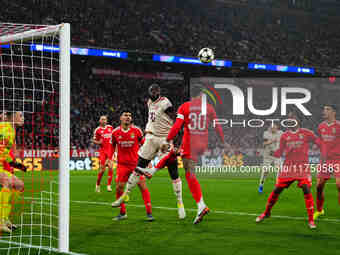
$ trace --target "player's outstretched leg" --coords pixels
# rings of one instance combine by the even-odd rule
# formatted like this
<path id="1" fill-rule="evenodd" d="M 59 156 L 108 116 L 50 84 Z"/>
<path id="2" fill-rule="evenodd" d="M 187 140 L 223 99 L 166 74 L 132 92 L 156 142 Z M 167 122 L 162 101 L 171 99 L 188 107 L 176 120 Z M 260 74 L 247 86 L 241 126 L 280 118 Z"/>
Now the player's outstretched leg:
<path id="1" fill-rule="evenodd" d="M 124 202 L 120 204 L 120 211 L 118 215 L 113 219 L 118 221 L 120 220 L 127 219 L 126 207 Z M 125 184 L 126 183 L 122 182 L 117 181 L 116 190 L 116 197 L 117 199 L 121 197 L 123 193 Z"/>
<path id="2" fill-rule="evenodd" d="M 203 219 L 204 216 L 208 214 L 210 210 L 205 203 L 203 199 L 203 197 L 200 184 L 199 183 L 194 172 L 193 173 L 194 167 L 194 161 L 190 159 L 184 158 L 183 159 L 183 164 L 186 172 L 185 174 L 188 185 L 192 195 L 197 204 L 198 208 L 197 215 L 195 218 L 193 223 L 196 224 L 200 223 Z"/>
<path id="3" fill-rule="evenodd" d="M 102 192 L 100 190 L 100 188 L 101 180 L 105 172 L 105 165 L 102 165 L 101 164 L 100 169 L 97 176 L 96 186 L 95 191 L 98 193 Z"/>
<path id="4" fill-rule="evenodd" d="M 272 207 L 274 206 L 277 201 L 279 196 L 283 190 L 283 189 L 284 188 L 276 187 L 272 192 L 269 197 L 267 201 L 266 208 L 264 212 L 259 216 L 256 219 L 256 221 L 257 223 L 262 222 L 265 218 L 269 218 L 271 214 Z"/>
<path id="5" fill-rule="evenodd" d="M 186 216 L 182 195 L 182 182 L 180 177 L 179 176 L 178 171 L 178 167 L 177 156 L 173 149 L 158 163 L 162 163 L 164 162 L 160 162 L 165 158 L 166 159 L 164 163 L 167 166 L 170 177 L 172 181 L 174 193 L 176 197 L 177 201 L 178 214 L 179 218 L 180 219 L 184 219 Z M 160 164 L 157 164 L 156 167 L 165 167 Z"/>
<path id="6" fill-rule="evenodd" d="M 305 203 L 307 211 L 308 217 L 308 222 L 309 226 L 311 229 L 315 229 L 316 227 L 313 216 L 314 214 L 314 205 L 313 198 L 311 193 L 304 195 Z"/>
<path id="7" fill-rule="evenodd" d="M 23 181 L 18 178 L 10 173 L 6 172 L 0 172 L 0 176 L 1 184 L 3 187 L 0 192 L 0 232 L 5 232 L 10 233 L 18 227 L 9 220 L 9 216 L 12 208 L 12 204 L 16 204 L 15 203 L 24 190 L 24 185 Z M 12 197 L 12 203 L 10 201 Z"/>
<path id="8" fill-rule="evenodd" d="M 149 221 L 154 221 L 154 219 L 152 215 L 152 209 L 151 202 L 150 193 L 146 185 L 145 178 L 139 178 L 141 179 L 139 183 L 138 184 L 140 190 L 142 195 L 143 200 L 145 205 L 146 211 L 146 220 Z"/>
<path id="9" fill-rule="evenodd" d="M 112 203 L 112 207 L 119 207 L 121 203 L 129 201 L 128 200 L 128 195 L 136 186 L 140 179 L 140 175 L 135 171 L 133 171 L 133 172 L 129 177 L 124 193 L 123 192 L 122 196 Z M 142 159 L 144 158 L 139 157 L 138 163 L 138 167 L 144 168 L 149 164 L 150 160 Z"/>
<path id="10" fill-rule="evenodd" d="M 10 206 L 10 202 L 9 202 L 11 195 L 11 190 L 7 187 L 3 187 L 0 192 L 0 233 L 10 233 L 12 232 L 10 228 L 7 225 L 6 220 L 7 222 L 8 212 L 8 207 Z"/>
<path id="11" fill-rule="evenodd" d="M 136 171 L 138 173 L 145 176 L 146 178 L 151 179 L 154 174 L 159 170 L 164 168 L 169 165 L 169 163 L 177 160 L 177 156 L 173 149 L 171 149 L 167 154 L 162 157 L 156 165 L 157 166 L 150 168 L 146 168 L 148 167 L 143 168 L 139 166 L 137 166 Z"/>
<path id="12" fill-rule="evenodd" d="M 264 167 L 262 167 L 260 181 L 258 189 L 258 192 L 261 193 L 263 192 L 264 183 L 268 173 L 267 169 Z"/>
<path id="13" fill-rule="evenodd" d="M 109 164 L 108 175 L 107 191 L 110 192 L 112 192 L 111 183 L 112 185 L 113 173 L 113 168 L 111 164 Z"/>
<path id="14" fill-rule="evenodd" d="M 324 188 L 327 181 L 327 179 L 323 178 L 319 178 L 317 179 L 316 196 L 316 201 L 317 209 L 314 214 L 313 219 L 315 220 L 317 219 L 325 213 L 323 208 L 324 202 Z"/>

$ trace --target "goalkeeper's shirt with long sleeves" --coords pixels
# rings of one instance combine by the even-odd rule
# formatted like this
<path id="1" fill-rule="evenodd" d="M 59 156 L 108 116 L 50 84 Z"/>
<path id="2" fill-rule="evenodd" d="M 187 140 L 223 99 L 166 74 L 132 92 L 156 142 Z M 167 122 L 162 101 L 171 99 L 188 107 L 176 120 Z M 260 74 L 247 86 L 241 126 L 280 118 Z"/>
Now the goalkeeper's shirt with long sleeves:
<path id="1" fill-rule="evenodd" d="M 15 142 L 15 134 L 16 136 L 15 130 L 10 122 L 0 122 L 0 170 L 3 170 L 3 165 L 4 161 L 10 162 L 14 161 L 10 155 L 10 151 L 12 147 Z"/>

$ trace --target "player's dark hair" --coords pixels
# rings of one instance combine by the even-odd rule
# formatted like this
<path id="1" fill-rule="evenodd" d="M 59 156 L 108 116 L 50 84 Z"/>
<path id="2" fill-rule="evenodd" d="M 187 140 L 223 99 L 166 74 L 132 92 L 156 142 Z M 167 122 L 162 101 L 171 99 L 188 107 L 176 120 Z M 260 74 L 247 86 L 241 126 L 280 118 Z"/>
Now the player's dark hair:
<path id="1" fill-rule="evenodd" d="M 132 111 L 130 109 L 126 108 L 122 109 L 120 112 L 120 116 L 121 116 L 125 113 L 131 113 L 132 115 Z"/>
<path id="2" fill-rule="evenodd" d="M 150 85 L 148 89 L 149 94 L 151 94 L 151 92 L 153 89 L 157 89 L 160 90 L 160 86 L 156 83 L 154 83 Z"/>
<path id="3" fill-rule="evenodd" d="M 324 107 L 330 107 L 334 110 L 333 111 L 337 112 L 337 105 L 333 104 L 324 104 Z"/>
<path id="4" fill-rule="evenodd" d="M 289 118 L 291 114 L 298 122 L 301 127 L 302 122 L 302 118 L 300 114 L 296 111 L 289 111 L 287 115 L 288 119 Z"/>

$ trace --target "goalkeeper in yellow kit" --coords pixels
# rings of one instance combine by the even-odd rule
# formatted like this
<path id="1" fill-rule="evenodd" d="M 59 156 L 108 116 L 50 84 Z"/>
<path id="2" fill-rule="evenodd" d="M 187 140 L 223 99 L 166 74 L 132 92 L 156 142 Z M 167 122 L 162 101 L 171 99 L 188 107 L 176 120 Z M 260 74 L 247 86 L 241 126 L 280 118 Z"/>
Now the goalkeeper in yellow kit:
<path id="1" fill-rule="evenodd" d="M 10 152 L 15 146 L 15 139 L 16 133 L 15 128 L 24 125 L 24 117 L 22 112 L 12 112 L 10 113 L 2 113 L 0 125 L 0 184 L 2 188 L 0 191 L 0 232 L 7 232 L 9 233 L 17 227 L 9 221 L 9 217 L 12 207 L 13 202 L 10 202 L 11 197 L 13 201 L 24 191 L 24 183 L 17 177 L 5 168 L 6 161 L 11 167 L 19 169 L 26 172 L 26 167 L 22 164 L 17 162 L 11 157 Z"/>

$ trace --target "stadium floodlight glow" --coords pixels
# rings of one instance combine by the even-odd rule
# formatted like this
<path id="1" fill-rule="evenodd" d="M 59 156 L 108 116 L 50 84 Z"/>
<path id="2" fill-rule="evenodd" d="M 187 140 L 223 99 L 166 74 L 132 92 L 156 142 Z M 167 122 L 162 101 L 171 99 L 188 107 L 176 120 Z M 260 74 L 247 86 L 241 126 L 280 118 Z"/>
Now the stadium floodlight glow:
<path id="1" fill-rule="evenodd" d="M 39 25 L 0 23 L 0 66 L 1 70 L 0 77 L 2 88 L 0 102 L 1 112 L 22 111 L 28 118 L 26 125 L 32 125 L 32 136 L 42 138 L 43 142 L 39 143 L 31 141 L 30 145 L 32 149 L 52 148 L 59 153 L 59 175 L 58 192 L 54 193 L 50 190 L 42 190 L 40 194 L 49 194 L 48 202 L 44 201 L 42 197 L 40 202 L 36 203 L 32 194 L 31 209 L 30 213 L 25 211 L 21 214 L 21 235 L 19 239 L 12 239 L 10 235 L 8 240 L 2 236 L 1 243 L 8 243 L 8 255 L 15 249 L 21 254 L 22 250 L 30 249 L 54 251 L 69 253 L 69 170 L 68 172 L 70 145 L 70 25 L 66 23 L 58 25 Z M 32 44 L 46 44 L 51 45 L 50 52 L 34 52 L 29 50 Z M 40 122 L 48 121 L 42 128 L 39 123 L 30 120 L 39 114 L 42 116 Z M 39 215 L 42 221 L 37 223 L 35 218 L 27 215 Z M 36 231 L 38 231 L 39 241 L 32 241 Z M 26 142 L 23 129 L 23 139 L 22 146 L 24 147 Z M 49 187 L 53 186 L 53 180 L 49 180 Z M 29 225 L 24 221 L 30 219 Z M 54 202 L 54 196 L 59 200 Z M 23 232 L 32 235 L 23 235 Z M 33 210 L 38 207 L 38 212 Z M 34 227 L 41 224 L 40 228 Z M 48 220 L 43 218 L 48 216 Z"/>

